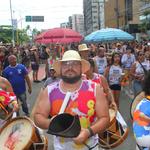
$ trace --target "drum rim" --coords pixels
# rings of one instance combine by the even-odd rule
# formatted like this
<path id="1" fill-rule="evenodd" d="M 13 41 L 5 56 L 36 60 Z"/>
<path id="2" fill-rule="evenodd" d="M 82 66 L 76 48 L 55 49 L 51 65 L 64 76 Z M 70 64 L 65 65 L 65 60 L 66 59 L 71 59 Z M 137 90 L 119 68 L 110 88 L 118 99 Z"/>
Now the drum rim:
<path id="1" fill-rule="evenodd" d="M 134 98 L 133 98 L 131 103 L 130 106 L 130 116 L 133 121 L 133 111 L 134 113 L 133 107 L 134 101 L 138 95 L 139 96 L 141 93 L 145 94 L 144 91 L 139 92 Z"/>
<path id="2" fill-rule="evenodd" d="M 99 141 L 99 146 L 102 148 L 108 149 L 117 147 L 118 146 L 124 142 L 128 136 L 129 130 L 129 128 L 127 127 L 122 137 L 123 138 L 121 138 L 117 141 L 110 145 L 109 147 L 101 144 L 100 143 Z"/>
<path id="3" fill-rule="evenodd" d="M 20 119 L 24 119 L 29 121 L 32 127 L 32 129 L 36 128 L 35 127 L 33 121 L 29 118 L 25 116 L 19 116 L 21 117 L 17 117 L 9 120 L 1 127 L 3 128 L 0 128 L 0 135 L 6 127 L 11 123 L 15 121 Z M 30 141 L 23 147 L 26 147 L 30 144 L 28 143 L 32 141 Z M 32 137 L 34 133 L 33 134 L 33 130 L 32 130 L 32 135 L 31 133 Z"/>

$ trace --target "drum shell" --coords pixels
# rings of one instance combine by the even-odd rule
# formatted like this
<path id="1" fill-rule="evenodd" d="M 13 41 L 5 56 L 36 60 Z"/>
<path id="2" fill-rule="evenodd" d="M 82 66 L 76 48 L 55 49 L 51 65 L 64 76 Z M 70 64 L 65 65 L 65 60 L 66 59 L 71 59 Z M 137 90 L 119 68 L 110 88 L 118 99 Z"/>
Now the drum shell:
<path id="1" fill-rule="evenodd" d="M 145 93 L 144 92 L 140 92 L 140 93 L 136 95 L 132 102 L 130 106 L 130 112 L 131 118 L 133 118 L 133 114 L 135 109 L 136 109 L 136 107 L 139 103 L 145 96 Z"/>
<path id="2" fill-rule="evenodd" d="M 114 118 L 112 123 L 111 121 L 111 123 L 107 129 L 103 133 L 99 134 L 99 143 L 100 147 L 101 147 L 105 149 L 111 149 L 116 147 L 122 143 L 127 137 L 129 131 L 128 128 L 123 129 L 125 128 L 123 127 L 122 126 L 116 118 L 115 116 L 115 120 Z"/>

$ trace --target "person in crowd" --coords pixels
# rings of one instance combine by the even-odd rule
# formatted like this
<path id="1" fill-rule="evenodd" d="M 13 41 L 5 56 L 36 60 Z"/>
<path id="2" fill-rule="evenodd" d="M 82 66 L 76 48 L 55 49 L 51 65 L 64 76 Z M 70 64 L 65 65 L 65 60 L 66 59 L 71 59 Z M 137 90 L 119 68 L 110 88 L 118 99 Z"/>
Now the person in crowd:
<path id="1" fill-rule="evenodd" d="M 8 58 L 8 60 L 10 65 L 3 70 L 3 73 L 2 73 L 4 77 L 8 79 L 8 80 L 11 84 L 13 88 L 13 90 L 18 99 L 21 101 L 23 111 L 27 117 L 28 115 L 29 117 L 29 112 L 27 103 L 26 88 L 26 82 L 28 86 L 28 91 L 30 95 L 32 91 L 32 90 L 30 78 L 29 78 L 27 69 L 24 65 L 20 64 L 17 64 L 17 59 L 15 55 L 10 55 Z"/>
<path id="2" fill-rule="evenodd" d="M 58 114 L 60 110 L 62 104 L 65 97 L 69 91 L 70 95 L 69 98 L 70 98 L 65 110 L 65 113 L 68 113 L 72 115 L 78 115 L 80 119 L 81 128 L 81 132 L 77 137 L 73 138 L 65 138 L 57 136 L 54 137 L 54 149 L 57 150 L 78 150 L 76 149 L 84 150 L 88 149 L 92 147 L 93 150 L 98 150 L 98 137 L 97 133 L 103 132 L 107 127 L 109 123 L 109 114 L 107 101 L 104 94 L 103 90 L 101 86 L 89 80 L 82 80 L 82 74 L 86 72 L 90 68 L 90 64 L 86 60 L 82 59 L 77 51 L 73 50 L 69 50 L 64 53 L 62 60 L 56 61 L 53 66 L 58 75 L 60 75 L 61 79 L 53 84 L 48 85 L 43 92 L 42 92 L 39 100 L 37 99 L 38 104 L 36 104 L 36 108 L 34 109 L 33 116 L 35 124 L 39 127 L 43 129 L 48 129 L 52 119 L 48 119 L 48 115 L 54 116 Z"/>
<path id="3" fill-rule="evenodd" d="M 144 79 L 144 76 L 145 72 L 149 70 L 150 69 L 150 65 L 149 61 L 146 61 L 145 57 L 145 53 L 143 51 L 139 51 L 137 54 L 137 61 L 133 64 L 131 68 L 130 73 L 133 79 L 133 88 L 134 96 L 135 96 L 140 92 L 142 91 L 142 83 Z"/>
<path id="4" fill-rule="evenodd" d="M 130 76 L 130 71 L 132 64 L 136 61 L 135 56 L 135 55 L 131 53 L 132 49 L 132 48 L 128 46 L 127 48 L 126 46 L 126 53 L 123 54 L 121 60 L 122 65 L 123 69 L 124 74 L 125 72 L 124 78 L 126 78 L 126 82 L 130 83 L 129 84 L 130 94 L 133 94 L 132 89 L 131 91 L 132 87 L 132 81 L 131 83 L 132 79 Z"/>
<path id="5" fill-rule="evenodd" d="M 37 47 L 36 46 L 32 46 L 32 48 L 30 50 L 30 55 L 31 67 L 33 71 L 33 82 L 40 82 L 38 79 L 39 64 L 39 56 L 37 51 Z"/>
<path id="6" fill-rule="evenodd" d="M 27 67 L 28 69 L 30 65 L 30 53 L 28 47 L 26 46 L 27 47 L 23 47 L 21 48 L 22 52 L 21 54 L 22 60 L 21 58 L 21 63 Z"/>
<path id="7" fill-rule="evenodd" d="M 55 69 L 52 67 L 49 69 L 49 76 L 45 82 L 44 84 L 44 88 L 46 88 L 49 84 L 53 84 L 52 83 L 57 81 L 58 80 L 60 79 L 57 77 Z"/>
<path id="8" fill-rule="evenodd" d="M 94 72 L 95 68 L 95 63 L 93 59 L 88 59 L 88 61 L 90 64 L 90 69 L 85 73 L 86 75 L 86 79 L 88 79 L 92 80 L 92 81 L 97 83 L 101 85 L 103 88 L 103 90 L 106 96 L 109 106 L 110 110 L 111 109 L 117 110 L 117 107 L 115 102 L 114 99 L 113 95 L 110 89 L 107 81 L 105 77 L 104 76 Z"/>
<path id="9" fill-rule="evenodd" d="M 116 104 L 119 110 L 119 99 L 121 88 L 121 83 L 122 75 L 123 71 L 121 67 L 121 58 L 119 53 L 113 53 L 112 58 L 112 65 L 107 67 L 105 71 L 104 75 L 108 81 L 110 88 L 112 91 Z"/>
<path id="10" fill-rule="evenodd" d="M 106 49 L 102 46 L 101 46 L 97 49 L 97 53 L 95 57 L 93 58 L 97 65 L 97 69 L 94 71 L 97 72 L 96 70 L 98 70 L 99 75 L 100 74 L 103 74 L 105 70 L 105 69 L 107 66 L 107 60 L 105 54 Z"/>
<path id="11" fill-rule="evenodd" d="M 90 50 L 87 46 L 86 44 L 81 44 L 79 45 L 78 46 L 78 50 L 80 55 L 82 59 L 88 60 L 89 56 L 89 50 Z"/>
<path id="12" fill-rule="evenodd" d="M 136 140 L 137 146 L 136 145 L 136 150 L 149 150 L 150 148 L 150 72 L 148 72 L 143 82 L 143 90 L 145 94 L 145 96 L 137 105 L 134 111 L 133 116 L 133 128 L 134 136 Z"/>
<path id="13" fill-rule="evenodd" d="M 120 53 L 118 54 L 122 54 L 123 53 L 122 48 L 122 44 L 120 43 L 116 43 L 116 47 L 114 51 L 115 52 Z"/>
<path id="14" fill-rule="evenodd" d="M 49 57 L 48 58 L 46 62 L 45 68 L 46 78 L 48 78 L 49 77 L 51 73 L 50 74 L 50 69 L 51 69 L 54 62 L 59 59 L 56 54 L 56 53 L 55 49 L 51 49 L 51 50 L 47 47 L 48 50 L 47 51 Z"/>

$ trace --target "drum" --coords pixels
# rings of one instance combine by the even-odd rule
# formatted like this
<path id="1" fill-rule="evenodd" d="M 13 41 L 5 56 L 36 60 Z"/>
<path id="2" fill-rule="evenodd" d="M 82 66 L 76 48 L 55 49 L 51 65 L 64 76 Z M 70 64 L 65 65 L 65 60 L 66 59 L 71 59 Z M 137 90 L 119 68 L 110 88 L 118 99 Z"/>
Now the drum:
<path id="1" fill-rule="evenodd" d="M 133 118 L 133 114 L 136 107 L 141 100 L 145 97 L 145 93 L 144 92 L 140 92 L 137 96 L 136 95 L 132 102 L 130 108 L 130 112 L 131 118 Z"/>
<path id="2" fill-rule="evenodd" d="M 0 129 L 0 149 L 5 150 L 42 150 L 47 150 L 48 148 L 48 142 L 47 138 L 43 135 L 40 135 L 39 131 L 35 126 L 33 122 L 33 121 L 26 117 L 16 117 L 18 118 L 13 118 L 13 119 L 6 122 L 4 126 Z"/>
<path id="3" fill-rule="evenodd" d="M 128 134 L 128 129 L 127 125 L 119 112 L 118 111 L 116 116 L 113 115 L 115 114 L 110 114 L 110 118 L 112 119 L 112 118 L 114 119 L 112 120 L 111 121 L 109 126 L 106 130 L 106 131 L 100 134 L 99 135 L 99 143 L 100 147 L 101 147 L 105 149 L 111 149 L 116 147 L 122 143 L 126 138 Z"/>

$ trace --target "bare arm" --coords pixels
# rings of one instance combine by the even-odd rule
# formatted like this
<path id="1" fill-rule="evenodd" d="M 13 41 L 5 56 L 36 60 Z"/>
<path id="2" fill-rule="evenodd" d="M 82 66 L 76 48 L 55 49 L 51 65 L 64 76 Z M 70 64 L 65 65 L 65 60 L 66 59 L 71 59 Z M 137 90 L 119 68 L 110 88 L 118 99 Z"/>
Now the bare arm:
<path id="1" fill-rule="evenodd" d="M 27 81 L 28 88 L 28 92 L 31 93 L 32 91 L 31 81 L 28 75 L 28 73 L 25 77 L 26 83 Z"/>
<path id="2" fill-rule="evenodd" d="M 6 86 L 6 91 L 9 92 L 13 92 L 13 90 L 12 86 L 8 80 L 4 78 L 3 80 Z"/>
<path id="3" fill-rule="evenodd" d="M 109 71 L 110 67 L 109 66 L 107 67 L 106 68 L 104 72 L 104 76 L 107 80 L 109 73 Z"/>
<path id="4" fill-rule="evenodd" d="M 50 111 L 50 103 L 48 97 L 48 92 L 47 88 L 43 90 L 42 89 L 36 101 L 36 103 L 34 107 L 34 110 L 32 112 L 33 119 L 36 125 L 41 128 L 44 129 L 48 129 L 50 123 L 50 119 L 48 119 L 48 118 Z"/>
<path id="5" fill-rule="evenodd" d="M 113 95 L 110 89 L 107 81 L 105 77 L 103 76 L 101 76 L 101 81 L 104 92 L 106 95 L 107 100 L 109 105 L 109 108 L 111 108 L 115 110 L 117 110 L 117 107 L 115 103 Z"/>
<path id="6" fill-rule="evenodd" d="M 95 66 L 94 71 L 96 73 L 98 73 L 98 69 L 97 64 L 95 59 L 93 58 Z"/>
<path id="7" fill-rule="evenodd" d="M 104 89 L 99 86 L 101 85 L 97 85 L 96 90 L 96 108 L 95 106 L 97 119 L 96 123 L 91 126 L 92 129 L 95 134 L 98 133 L 103 132 L 108 126 L 110 118 L 109 117 L 109 113 L 108 104 L 105 96 L 103 90 Z"/>
<path id="8" fill-rule="evenodd" d="M 131 66 L 130 73 L 133 78 L 135 78 L 135 75 L 136 63 L 135 63 Z"/>

